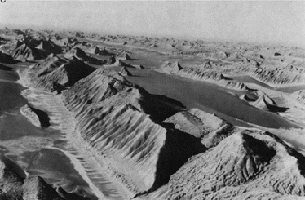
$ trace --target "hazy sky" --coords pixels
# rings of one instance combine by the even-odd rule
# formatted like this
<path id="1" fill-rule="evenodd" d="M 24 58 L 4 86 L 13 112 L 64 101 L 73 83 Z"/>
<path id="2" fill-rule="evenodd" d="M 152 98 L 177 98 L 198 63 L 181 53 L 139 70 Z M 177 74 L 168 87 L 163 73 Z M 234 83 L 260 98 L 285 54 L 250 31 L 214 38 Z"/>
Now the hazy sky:
<path id="1" fill-rule="evenodd" d="M 246 41 L 275 42 L 293 42 L 299 44 L 305 45 L 305 2 L 263 2 L 259 1 L 251 2 L 230 1 L 219 2 L 187 2 L 183 1 L 157 2 L 141 2 L 137 1 L 119 2 L 112 2 L 64 1 L 25 1 L 5 0 L 8 2 L 0 4 L 0 24 L 39 26 L 95 31 L 114 33 L 143 34 L 150 36 L 157 35 L 163 36 L 203 38 Z"/>

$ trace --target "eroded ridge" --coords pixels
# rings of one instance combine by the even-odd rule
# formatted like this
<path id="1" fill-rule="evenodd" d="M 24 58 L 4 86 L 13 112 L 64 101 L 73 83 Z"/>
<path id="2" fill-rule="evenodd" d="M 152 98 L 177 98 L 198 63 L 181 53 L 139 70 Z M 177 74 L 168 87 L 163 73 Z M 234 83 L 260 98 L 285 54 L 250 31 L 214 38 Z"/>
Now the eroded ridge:
<path id="1" fill-rule="evenodd" d="M 305 194 L 304 191 L 304 157 L 286 145 L 276 137 L 269 133 L 256 130 L 237 130 L 235 133 L 221 141 L 218 145 L 205 153 L 199 154 L 195 156 L 172 176 L 168 184 L 148 196 L 144 196 L 138 199 L 303 199 Z"/>

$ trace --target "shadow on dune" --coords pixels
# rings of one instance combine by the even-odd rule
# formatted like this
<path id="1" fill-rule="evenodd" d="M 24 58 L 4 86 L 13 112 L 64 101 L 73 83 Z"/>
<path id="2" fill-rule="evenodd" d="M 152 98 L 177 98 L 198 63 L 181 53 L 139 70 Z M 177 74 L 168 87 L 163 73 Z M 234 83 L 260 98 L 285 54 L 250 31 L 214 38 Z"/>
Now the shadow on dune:
<path id="1" fill-rule="evenodd" d="M 178 112 L 180 112 L 186 109 L 186 108 L 183 104 L 176 100 L 166 97 L 168 96 L 162 95 L 152 95 L 150 94 L 141 87 L 137 87 L 139 88 L 141 94 L 144 94 L 144 98 L 140 100 L 140 103 L 145 113 L 149 114 L 151 119 L 155 122 L 160 124 L 161 123 L 166 119 L 171 116 Z"/>
<path id="2" fill-rule="evenodd" d="M 167 128 L 166 139 L 165 145 L 163 147 L 159 156 L 157 164 L 157 171 L 155 177 L 155 181 L 151 188 L 147 191 L 150 192 L 154 191 L 169 181 L 171 175 L 175 173 L 183 164 L 187 162 L 189 158 L 199 153 L 202 153 L 206 151 L 206 147 L 201 144 L 201 139 L 193 136 L 185 132 L 175 129 L 173 124 L 167 123 L 163 123 L 162 126 Z"/>

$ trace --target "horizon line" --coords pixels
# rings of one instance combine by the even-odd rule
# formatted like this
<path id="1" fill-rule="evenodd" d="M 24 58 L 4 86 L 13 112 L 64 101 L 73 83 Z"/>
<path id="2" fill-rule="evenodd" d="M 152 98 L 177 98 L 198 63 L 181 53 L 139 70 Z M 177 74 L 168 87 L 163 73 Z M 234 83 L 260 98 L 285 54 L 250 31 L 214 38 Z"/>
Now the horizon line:
<path id="1" fill-rule="evenodd" d="M 296 44 L 298 42 L 291 42 L 277 41 L 279 42 L 271 41 L 245 41 L 236 39 L 212 38 L 199 37 L 183 36 L 178 36 L 162 34 L 151 34 L 151 35 L 144 33 L 123 33 L 121 30 L 119 33 L 115 33 L 110 31 L 104 30 L 86 30 L 73 28 L 51 27 L 44 26 L 38 25 L 29 25 L 7 24 L 2 24 L 0 21 L 0 29 L 4 29 L 7 28 L 11 30 L 14 29 L 31 29 L 36 31 L 43 30 L 65 31 L 91 33 L 107 35 L 116 35 L 137 36 L 141 36 L 155 38 L 172 38 L 180 40 L 188 40 L 192 41 L 201 40 L 208 42 L 215 42 L 226 43 L 224 42 L 233 43 L 246 43 L 254 45 L 256 43 L 260 45 L 282 46 L 289 47 L 294 47 L 305 48 L 305 44 L 300 43 Z M 12 26 L 9 28 L 7 27 Z"/>

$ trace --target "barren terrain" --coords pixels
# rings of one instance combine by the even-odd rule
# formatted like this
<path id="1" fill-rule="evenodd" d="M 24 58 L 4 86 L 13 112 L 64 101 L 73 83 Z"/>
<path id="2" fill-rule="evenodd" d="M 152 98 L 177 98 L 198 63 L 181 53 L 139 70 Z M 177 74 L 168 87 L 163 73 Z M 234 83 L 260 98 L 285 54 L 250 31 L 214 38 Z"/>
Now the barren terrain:
<path id="1" fill-rule="evenodd" d="M 113 35 L 67 31 L 2 29 L 0 33 L 0 92 L 1 96 L 0 117 L 1 134 L 0 147 L 1 154 L 0 167 L 0 199 L 40 199 L 136 199 L 141 200 L 192 199 L 305 199 L 304 157 L 305 141 L 305 48 L 246 43 L 194 41 L 171 38 L 153 38 L 141 36 Z M 9 128 L 7 122 L 14 123 Z"/>

